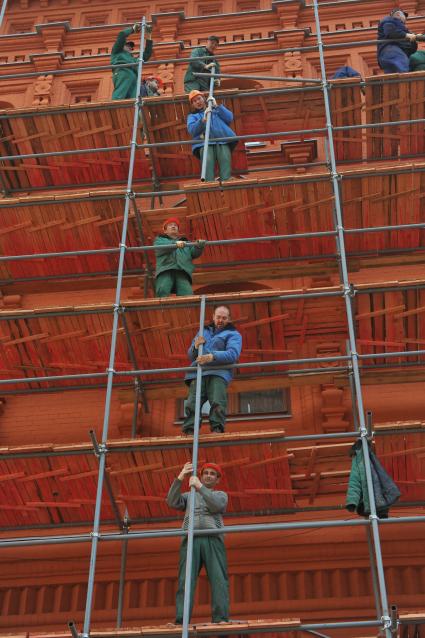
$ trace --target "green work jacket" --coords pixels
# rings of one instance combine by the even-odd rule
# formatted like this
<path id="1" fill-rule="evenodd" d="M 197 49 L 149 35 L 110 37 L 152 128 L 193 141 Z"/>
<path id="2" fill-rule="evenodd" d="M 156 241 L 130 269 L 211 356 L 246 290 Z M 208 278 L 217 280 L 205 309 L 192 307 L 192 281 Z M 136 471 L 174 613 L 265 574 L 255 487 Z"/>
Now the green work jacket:
<path id="1" fill-rule="evenodd" d="M 421 71 L 425 70 L 425 51 L 420 50 L 417 51 L 409 57 L 409 65 L 410 71 Z"/>
<path id="2" fill-rule="evenodd" d="M 132 27 L 122 30 L 118 35 L 111 52 L 111 65 L 124 64 L 135 64 L 131 67 L 125 67 L 125 70 L 130 70 L 137 76 L 137 67 L 138 59 L 129 52 L 124 50 L 124 47 L 126 43 L 127 37 L 134 33 Z M 151 58 L 153 46 L 152 41 L 153 40 L 147 39 L 143 56 L 143 61 L 146 62 Z M 116 69 L 112 69 L 113 73 L 122 69 Z"/>
<path id="3" fill-rule="evenodd" d="M 162 234 L 155 237 L 154 246 L 159 247 L 155 250 L 156 260 L 156 277 L 163 272 L 170 270 L 181 270 L 185 272 L 191 280 L 194 267 L 192 260 L 197 258 L 202 254 L 204 247 L 204 243 L 200 242 L 198 246 L 179 248 L 175 247 L 176 240 L 172 239 L 167 235 Z M 186 237 L 182 237 L 177 240 L 188 241 Z"/>
<path id="4" fill-rule="evenodd" d="M 209 90 L 209 78 L 203 77 L 196 77 L 193 72 L 210 72 L 210 69 L 205 69 L 205 65 L 206 65 L 214 61 L 216 65 L 215 70 L 216 75 L 220 73 L 220 64 L 216 59 L 208 50 L 206 46 L 203 46 L 192 49 L 191 58 L 203 57 L 203 60 L 198 60 L 194 59 L 189 61 L 189 65 L 184 78 L 184 83 L 187 83 L 195 81 L 199 82 L 203 89 Z"/>

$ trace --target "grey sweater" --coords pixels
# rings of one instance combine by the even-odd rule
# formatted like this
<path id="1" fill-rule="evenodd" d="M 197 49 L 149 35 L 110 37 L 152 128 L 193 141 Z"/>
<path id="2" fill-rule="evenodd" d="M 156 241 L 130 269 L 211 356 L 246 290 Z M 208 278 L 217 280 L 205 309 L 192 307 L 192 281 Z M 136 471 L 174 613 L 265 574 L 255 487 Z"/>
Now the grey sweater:
<path id="1" fill-rule="evenodd" d="M 195 491 L 194 529 L 216 529 L 224 527 L 222 515 L 226 510 L 228 498 L 226 492 L 212 490 L 202 485 L 199 491 Z M 177 478 L 173 482 L 169 490 L 166 501 L 169 507 L 186 512 L 183 523 L 183 529 L 188 529 L 188 514 L 189 492 L 182 493 L 181 489 L 182 485 L 182 481 Z"/>

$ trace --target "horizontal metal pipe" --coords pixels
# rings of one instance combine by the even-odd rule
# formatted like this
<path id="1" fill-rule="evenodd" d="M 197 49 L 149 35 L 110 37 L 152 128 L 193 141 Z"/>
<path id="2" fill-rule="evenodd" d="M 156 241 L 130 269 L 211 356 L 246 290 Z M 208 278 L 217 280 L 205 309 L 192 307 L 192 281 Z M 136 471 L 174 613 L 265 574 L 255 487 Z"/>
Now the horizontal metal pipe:
<path id="1" fill-rule="evenodd" d="M 114 65 L 109 64 L 105 65 L 80 67 L 69 69 L 56 69 L 46 70 L 42 72 L 32 72 L 1 74 L 1 64 L 0 67 L 0 81 L 9 79 L 38 77 L 41 75 L 60 75 L 73 74 L 85 72 L 95 72 L 109 70 L 116 68 L 136 67 L 138 62 L 126 64 Z M 238 53 L 216 54 L 214 57 L 219 60 L 229 60 L 242 58 L 266 56 L 294 52 L 313 52 L 318 50 L 318 45 L 310 45 L 306 46 L 248 51 Z M 368 46 L 386 41 L 384 40 L 368 39 L 348 42 L 342 42 L 331 44 L 324 44 L 323 47 L 330 50 L 342 48 L 344 49 L 356 47 L 364 45 Z M 144 66 L 157 66 L 163 64 L 187 64 L 191 61 L 199 59 L 203 61 L 204 57 L 195 58 L 185 57 L 169 58 L 155 60 L 144 62 Z M 316 37 L 316 34 L 311 32 L 310 37 Z M 89 59 L 94 56 L 86 56 Z"/>
<path id="2" fill-rule="evenodd" d="M 250 363 L 232 364 L 220 367 L 228 369 L 233 368 L 266 367 L 278 365 L 289 365 L 295 362 L 303 364 L 312 363 L 319 363 L 350 360 L 350 356 L 343 356 L 310 358 L 295 360 L 262 361 Z M 103 373 L 97 373 L 68 375 L 24 378 L 8 379 L 0 379 L 0 385 L 20 383 L 39 382 L 49 380 L 68 380 L 86 378 L 97 378 L 107 376 L 107 372 Z M 194 371 L 194 368 L 190 366 L 182 367 L 154 369 L 119 371 L 114 371 L 114 376 L 133 376 L 182 372 Z"/>
<path id="3" fill-rule="evenodd" d="M 213 529 L 195 530 L 195 536 L 209 536 L 233 533 L 246 533 L 288 531 L 302 529 L 315 529 L 343 527 L 358 527 L 370 525 L 370 520 L 357 518 L 356 519 L 288 522 L 275 522 L 239 525 L 228 525 L 223 528 Z M 91 541 L 91 534 L 80 534 L 78 535 L 65 535 L 50 537 L 33 537 L 4 539 L 0 540 L 0 547 L 8 547 L 78 543 Z M 186 536 L 188 532 L 181 528 L 173 528 L 145 531 L 135 531 L 126 533 L 114 532 L 99 532 L 99 541 L 116 541 L 155 538 L 166 538 Z M 380 524 L 425 523 L 425 516 L 404 516 L 378 520 Z"/>
<path id="4" fill-rule="evenodd" d="M 204 245 L 209 246 L 235 245 L 249 243 L 257 243 L 269 241 L 298 240 L 302 238 L 317 238 L 334 236 L 338 233 L 331 231 L 323 231 L 278 235 L 270 235 L 220 240 L 206 240 Z M 115 254 L 119 252 L 119 248 L 104 248 L 102 249 L 93 249 L 45 253 L 40 253 L 17 255 L 6 255 L 0 256 L 0 262 L 15 261 L 22 261 L 41 258 L 45 259 L 50 258 L 77 256 L 83 256 L 109 254 Z M 425 223 L 413 223 L 411 224 L 403 224 L 383 226 L 348 229 L 344 229 L 345 234 L 363 234 L 396 230 L 408 230 L 425 228 Z M 143 246 L 127 247 L 126 251 L 130 253 L 135 252 L 145 252 L 157 250 L 154 245 L 147 245 Z M 190 247 L 198 245 L 196 241 L 186 242 L 186 246 Z M 174 249 L 170 246 L 170 251 Z M 247 259 L 246 263 L 250 263 Z"/>
<path id="5" fill-rule="evenodd" d="M 310 232 L 293 234 L 260 236 L 254 237 L 229 239 L 225 240 L 205 240 L 205 246 L 235 245 L 233 244 L 255 243 L 269 241 L 294 240 L 302 238 L 315 238 L 335 236 L 337 231 L 320 231 L 316 232 Z M 21 261 L 33 259 L 78 256 L 110 254 L 118 253 L 120 248 L 105 248 L 103 249 L 80 250 L 48 253 L 39 253 L 20 255 L 0 256 L 0 262 L 15 261 Z M 144 245 L 146 246 L 126 247 L 126 252 L 145 252 L 158 250 L 154 245 Z M 197 241 L 186 242 L 187 247 L 197 246 Z M 170 247 L 170 251 L 176 248 Z"/>
<path id="6" fill-rule="evenodd" d="M 129 150 L 131 145 L 125 145 L 123 146 L 107 147 L 83 149 L 60 151 L 53 151 L 47 152 L 12 155 L 8 156 L 0 156 L 0 161 L 8 161 L 24 159 L 44 158 L 60 156 L 66 156 L 82 154 L 102 153 L 106 153 L 114 151 Z"/>
<path id="7" fill-rule="evenodd" d="M 221 78 L 246 79 L 263 80 L 278 81 L 282 81 L 294 83 L 307 83 L 320 84 L 323 82 L 319 79 L 308 78 L 302 77 L 285 77 L 275 76 L 249 75 L 234 74 L 228 73 L 214 73 L 214 77 Z M 197 77 L 211 77 L 211 73 L 194 72 L 193 75 Z"/>

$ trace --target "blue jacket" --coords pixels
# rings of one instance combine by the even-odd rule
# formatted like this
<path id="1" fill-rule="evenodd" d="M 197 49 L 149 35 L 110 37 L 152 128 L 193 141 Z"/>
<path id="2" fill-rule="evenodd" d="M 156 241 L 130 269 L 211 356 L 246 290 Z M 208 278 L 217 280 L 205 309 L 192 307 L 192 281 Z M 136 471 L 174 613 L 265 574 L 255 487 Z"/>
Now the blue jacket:
<path id="1" fill-rule="evenodd" d="M 417 50 L 417 43 L 409 40 L 405 38 L 405 34 L 410 32 L 404 23 L 400 20 L 392 16 L 387 16 L 378 23 L 378 40 L 386 40 L 386 42 L 379 43 L 377 46 L 377 51 L 378 57 L 384 47 L 390 44 L 398 46 L 401 49 L 409 56 Z"/>
<path id="2" fill-rule="evenodd" d="M 214 354 L 214 361 L 210 364 L 202 366 L 203 376 L 218 376 L 224 379 L 225 383 L 229 383 L 233 377 L 233 369 L 220 369 L 220 365 L 234 364 L 238 361 L 242 348 L 242 337 L 233 324 L 229 323 L 223 328 L 216 329 L 213 322 L 204 328 L 203 335 L 206 341 L 203 347 L 203 354 Z M 188 351 L 188 357 L 194 367 L 197 365 L 195 361 L 198 355 L 198 350 L 194 347 L 195 337 Z M 186 373 L 185 380 L 187 383 L 196 378 L 196 370 Z"/>
<path id="3" fill-rule="evenodd" d="M 223 105 L 220 105 L 213 109 L 211 115 L 211 122 L 210 137 L 211 139 L 223 137 L 235 137 L 234 131 L 230 128 L 229 124 L 233 121 L 233 113 Z M 204 135 L 206 124 L 203 120 L 205 110 L 200 110 L 189 114 L 187 120 L 187 129 L 192 138 L 197 141 L 192 145 L 193 154 L 199 157 L 199 150 L 203 145 Z M 237 139 L 233 142 L 222 141 L 217 143 L 224 144 L 228 143 L 232 149 L 237 145 Z"/>
<path id="4" fill-rule="evenodd" d="M 361 77 L 361 74 L 350 66 L 343 66 L 338 68 L 332 77 L 332 79 L 339 79 L 348 78 Z"/>

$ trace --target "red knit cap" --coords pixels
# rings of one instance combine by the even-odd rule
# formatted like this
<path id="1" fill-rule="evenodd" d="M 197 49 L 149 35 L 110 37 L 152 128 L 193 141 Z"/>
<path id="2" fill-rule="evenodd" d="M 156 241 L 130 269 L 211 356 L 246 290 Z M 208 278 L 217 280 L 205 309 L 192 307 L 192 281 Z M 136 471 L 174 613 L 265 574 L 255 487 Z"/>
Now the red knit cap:
<path id="1" fill-rule="evenodd" d="M 222 471 L 221 467 L 217 464 L 209 462 L 205 462 L 202 466 L 200 470 L 200 476 L 202 476 L 203 472 L 206 468 L 210 468 L 216 471 L 219 477 L 223 476 L 222 475 Z"/>
<path id="2" fill-rule="evenodd" d="M 176 217 L 170 217 L 164 221 L 163 228 L 164 230 L 169 223 L 175 223 L 179 228 L 180 226 L 180 220 Z"/>

